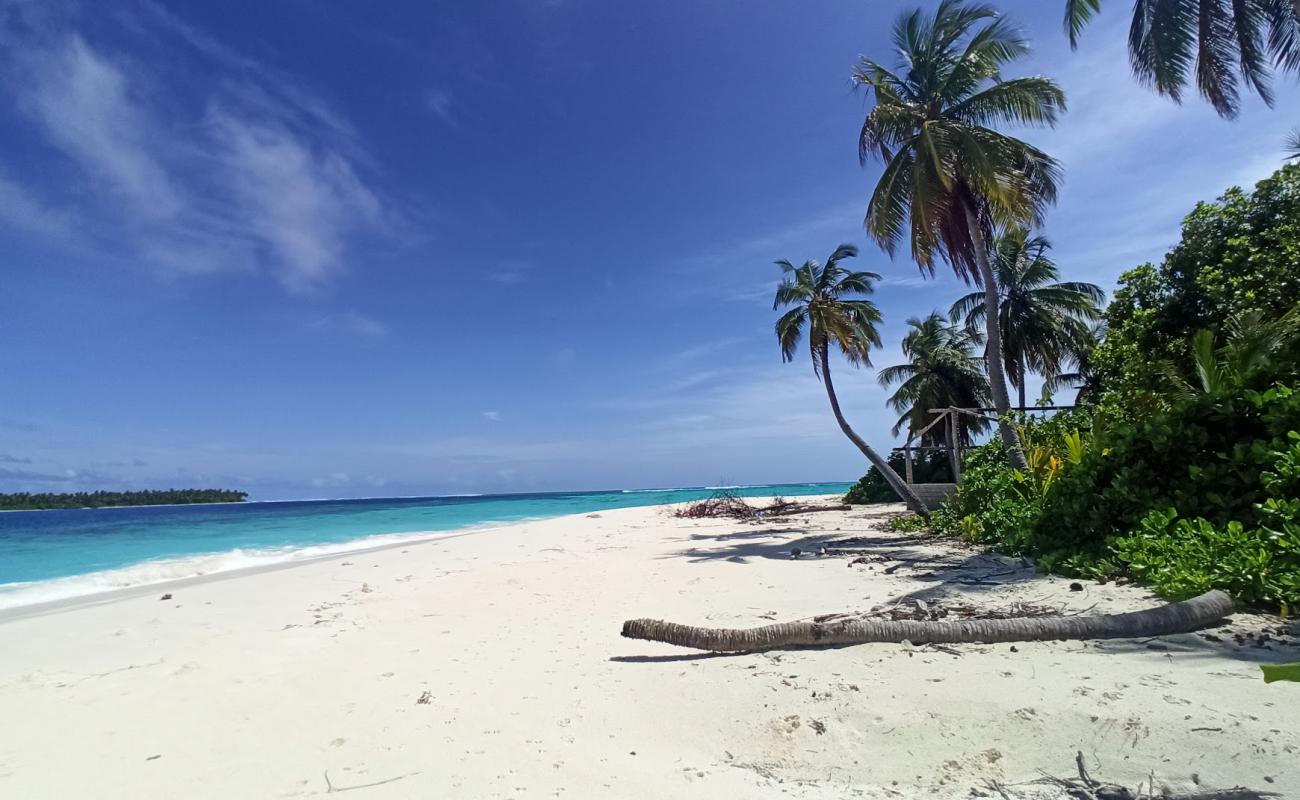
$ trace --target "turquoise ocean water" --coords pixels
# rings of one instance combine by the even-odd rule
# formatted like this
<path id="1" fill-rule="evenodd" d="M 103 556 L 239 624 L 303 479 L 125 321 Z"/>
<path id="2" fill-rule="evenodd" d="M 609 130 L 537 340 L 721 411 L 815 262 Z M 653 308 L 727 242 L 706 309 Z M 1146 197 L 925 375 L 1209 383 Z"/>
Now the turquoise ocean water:
<path id="1" fill-rule="evenodd" d="M 260 565 L 279 563 L 527 520 L 621 508 L 680 502 L 707 497 L 715 490 L 703 488 L 473 496 L 309 501 L 37 511 L 0 513 L 0 609 Z M 735 491 L 744 496 L 842 494 L 850 483 L 738 486 Z"/>

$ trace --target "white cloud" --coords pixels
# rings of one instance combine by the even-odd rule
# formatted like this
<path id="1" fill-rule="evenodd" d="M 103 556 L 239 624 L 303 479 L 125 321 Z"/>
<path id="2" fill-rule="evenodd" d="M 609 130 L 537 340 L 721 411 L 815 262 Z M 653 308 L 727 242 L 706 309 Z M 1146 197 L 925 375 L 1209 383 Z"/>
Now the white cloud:
<path id="1" fill-rule="evenodd" d="M 490 410 L 482 412 L 482 416 L 489 421 L 497 422 L 501 420 L 502 416 L 500 412 L 495 410 Z"/>
<path id="2" fill-rule="evenodd" d="M 174 185 L 149 144 L 152 125 L 128 89 L 128 82 L 121 69 L 91 49 L 79 35 L 72 35 L 56 48 L 31 54 L 23 97 L 30 112 L 41 123 L 53 143 L 108 186 L 110 191 L 129 202 L 137 212 L 151 219 L 168 219 L 181 211 L 182 202 Z"/>
<path id="3" fill-rule="evenodd" d="M 427 107 L 441 122 L 454 126 L 458 123 L 453 110 L 454 100 L 453 96 L 449 91 L 442 89 L 430 89 L 425 93 L 424 100 Z"/>
<path id="4" fill-rule="evenodd" d="M 390 328 L 382 322 L 359 312 L 354 309 L 349 309 L 344 312 L 317 317 L 302 322 L 306 328 L 324 331 L 338 331 L 366 338 L 381 338 L 387 336 L 390 332 Z"/>
<path id="5" fill-rule="evenodd" d="M 292 291 L 305 292 L 325 286 L 344 269 L 353 236 L 390 231 L 391 214 L 375 189 L 358 172 L 367 159 L 355 143 L 350 128 L 318 98 L 292 82 L 263 71 L 161 10 L 148 5 L 162 34 L 176 37 L 213 61 L 223 77 L 211 87 L 181 85 L 164 70 L 94 46 L 76 32 L 57 30 L 0 44 L 0 54 L 14 65 L 13 93 L 47 144 L 66 155 L 90 190 L 74 192 L 78 205 L 51 214 L 30 190 L 6 175 L 0 175 L 0 220 L 33 234 L 68 239 L 60 234 L 77 227 L 107 246 L 167 272 L 267 271 Z"/>

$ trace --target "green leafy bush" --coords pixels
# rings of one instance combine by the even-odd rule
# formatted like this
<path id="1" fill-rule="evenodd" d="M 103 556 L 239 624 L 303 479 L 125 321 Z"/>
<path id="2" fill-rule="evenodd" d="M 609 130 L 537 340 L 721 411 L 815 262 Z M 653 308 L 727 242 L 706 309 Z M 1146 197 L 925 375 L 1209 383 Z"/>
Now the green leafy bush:
<path id="1" fill-rule="evenodd" d="M 1122 275 L 1107 312 L 1107 337 L 1091 359 L 1107 390 L 1124 394 L 1129 405 L 1142 403 L 1143 392 L 1160 391 L 1162 363 L 1170 361 L 1184 368 L 1190 367 L 1189 341 L 1197 330 L 1217 327 L 1227 318 L 1248 311 L 1258 311 L 1268 320 L 1284 315 L 1300 296 L 1300 272 L 1295 266 L 1300 256 L 1300 165 L 1287 165 L 1249 191 L 1234 187 L 1215 202 L 1201 203 L 1183 221 L 1181 240 L 1158 265 L 1146 264 Z M 1298 354 L 1293 348 L 1286 380 L 1295 379 Z"/>
<path id="2" fill-rule="evenodd" d="M 1290 433 L 1291 448 L 1275 455 L 1274 468 L 1264 473 L 1261 482 L 1271 496 L 1258 506 L 1259 526 L 1248 526 L 1235 519 L 1219 526 L 1203 518 L 1181 519 L 1173 509 L 1150 512 L 1142 521 L 1139 531 L 1117 540 L 1113 550 L 1134 576 L 1152 585 L 1160 594 L 1179 600 L 1215 588 L 1225 590 L 1239 600 L 1254 605 L 1280 607 L 1284 613 L 1300 606 L 1300 499 L 1296 499 L 1300 481 L 1300 434 Z"/>
<path id="3" fill-rule="evenodd" d="M 899 502 L 901 499 L 886 482 L 874 465 L 845 495 L 844 502 L 855 505 L 876 503 Z M 914 457 L 913 472 L 913 480 L 917 483 L 948 483 L 953 481 L 946 453 L 938 451 L 929 451 L 918 454 Z M 902 453 L 892 453 L 888 459 L 888 464 L 900 475 L 905 475 L 904 457 Z"/>
<path id="4" fill-rule="evenodd" d="M 889 523 L 889 527 L 891 531 L 900 532 L 918 532 L 927 529 L 927 523 L 925 519 L 918 515 L 901 515 L 890 518 Z"/>
<path id="5" fill-rule="evenodd" d="M 1113 539 L 1139 529 L 1149 512 L 1173 508 L 1184 519 L 1202 518 L 1221 529 L 1234 520 L 1251 530 L 1261 522 L 1259 506 L 1266 498 L 1262 475 L 1275 462 L 1277 452 L 1286 447 L 1288 434 L 1300 424 L 1300 394 L 1290 387 L 1278 386 L 1264 392 L 1243 389 L 1225 396 L 1199 394 L 1163 413 L 1136 420 L 1103 422 L 1081 461 L 1064 470 L 1043 500 L 1042 511 L 1029 532 L 1030 549 L 1045 557 L 1048 569 L 1070 564 L 1087 574 L 1089 560 L 1106 558 Z"/>

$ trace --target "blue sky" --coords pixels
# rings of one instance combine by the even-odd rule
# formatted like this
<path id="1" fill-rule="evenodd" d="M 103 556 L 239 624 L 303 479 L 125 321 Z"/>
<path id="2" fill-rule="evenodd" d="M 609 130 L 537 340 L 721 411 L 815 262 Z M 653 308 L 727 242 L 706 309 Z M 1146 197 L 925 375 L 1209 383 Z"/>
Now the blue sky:
<path id="1" fill-rule="evenodd" d="M 924 281 L 904 253 L 892 261 L 864 239 L 860 221 L 879 166 L 858 167 L 855 139 L 866 105 L 847 80 L 859 54 L 888 55 L 888 26 L 905 2 L 623 4 L 576 0 L 440 3 L 358 2 L 90 3 L 0 0 L 0 271 L 0 491 L 215 485 L 245 488 L 258 499 L 856 479 L 866 465 L 837 429 L 808 364 L 781 365 L 771 328 L 775 259 L 823 258 L 842 240 L 862 246 L 858 265 L 886 276 L 875 297 L 887 319 L 877 365 L 896 363 L 905 318 L 947 306 L 963 287 L 948 274 Z M 1024 133 L 1066 163 L 1066 188 L 1046 227 L 1066 276 L 1112 286 L 1120 272 L 1158 256 L 1176 240 L 1179 219 L 1197 202 L 1275 170 L 1297 106 L 1294 80 L 1280 80 L 1276 110 L 1252 100 L 1237 122 L 1220 121 L 1198 98 L 1176 107 L 1131 82 L 1122 48 L 1128 6 L 1113 1 L 1074 54 L 1065 45 L 1057 2 L 1000 2 L 1029 31 L 1037 50 L 1019 71 L 1052 75 L 1067 89 L 1071 109 L 1058 130 Z M 886 447 L 892 420 L 872 372 L 836 373 L 847 415 L 871 441 Z"/>

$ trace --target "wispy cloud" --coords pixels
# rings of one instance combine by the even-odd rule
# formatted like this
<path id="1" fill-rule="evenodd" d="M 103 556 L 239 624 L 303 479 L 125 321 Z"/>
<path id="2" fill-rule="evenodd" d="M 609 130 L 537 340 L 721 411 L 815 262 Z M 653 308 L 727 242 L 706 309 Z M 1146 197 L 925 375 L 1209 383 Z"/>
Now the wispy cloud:
<path id="1" fill-rule="evenodd" d="M 196 85 L 139 59 L 92 44 L 76 30 L 58 28 L 27 36 L 8 36 L 0 55 L 12 73 L 11 92 L 46 145 L 64 154 L 86 185 L 76 206 L 54 214 L 36 191 L 15 178 L 12 168 L 0 176 L 0 220 L 27 232 L 53 238 L 75 228 L 157 268 L 174 272 L 267 270 L 295 293 L 318 289 L 343 270 L 350 238 L 360 233 L 386 234 L 391 211 L 359 169 L 367 160 L 348 128 L 318 97 L 211 40 L 158 7 L 146 5 L 150 33 L 188 47 L 209 60 L 223 77 L 210 85 Z"/>
<path id="2" fill-rule="evenodd" d="M 424 104 L 434 116 L 443 123 L 454 127 L 458 125 L 458 120 L 454 112 L 454 95 L 446 89 L 429 89 L 424 96 Z"/>
<path id="3" fill-rule="evenodd" d="M 341 332 L 365 338 L 381 338 L 389 335 L 391 331 L 388 325 L 354 309 L 349 309 L 340 313 L 314 317 L 305 321 L 305 327 L 316 330 Z"/>
<path id="4" fill-rule="evenodd" d="M 482 411 L 482 416 L 489 421 L 497 422 L 501 421 L 502 417 L 501 412 L 494 410 Z"/>

